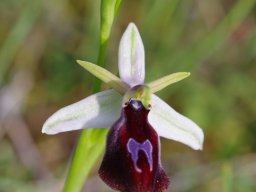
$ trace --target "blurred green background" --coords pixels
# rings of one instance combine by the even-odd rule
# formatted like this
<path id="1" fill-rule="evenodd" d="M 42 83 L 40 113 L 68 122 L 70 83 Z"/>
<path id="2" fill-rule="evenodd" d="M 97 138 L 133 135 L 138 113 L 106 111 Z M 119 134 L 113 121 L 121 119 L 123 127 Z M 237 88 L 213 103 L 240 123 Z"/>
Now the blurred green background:
<path id="1" fill-rule="evenodd" d="M 123 0 L 112 30 L 107 56 L 106 68 L 117 74 L 117 58 L 119 39 L 130 21 L 135 22 L 139 29 L 144 43 L 146 55 L 146 80 L 150 81 L 173 72 L 188 71 L 192 73 L 191 77 L 166 89 L 158 94 L 175 109 L 194 120 L 203 128 L 205 134 L 204 151 L 194 151 L 179 143 L 162 139 L 162 163 L 171 180 L 170 192 L 256 192 L 256 186 L 256 18 L 256 0 L 140 0 Z M 76 131 L 52 136 L 40 134 L 42 125 L 47 118 L 59 108 L 77 101 L 91 94 L 93 77 L 76 64 L 75 59 L 81 59 L 96 62 L 98 47 L 99 19 L 100 0 L 88 0 L 34 0 L 1 0 L 0 5 L 0 169 L 0 192 L 61 191 L 69 162 L 80 131 Z M 99 159 L 84 186 L 85 192 L 107 192 L 112 191 L 97 177 L 97 170 L 101 160 Z M 109 88 L 103 84 L 103 89 Z"/>

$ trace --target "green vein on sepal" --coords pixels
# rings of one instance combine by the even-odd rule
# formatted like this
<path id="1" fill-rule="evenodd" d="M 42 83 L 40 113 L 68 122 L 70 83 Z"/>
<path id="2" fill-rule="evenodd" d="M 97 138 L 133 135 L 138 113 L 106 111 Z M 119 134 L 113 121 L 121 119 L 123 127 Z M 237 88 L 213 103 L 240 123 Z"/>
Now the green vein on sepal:
<path id="1" fill-rule="evenodd" d="M 116 91 L 120 93 L 120 94 L 124 94 L 128 89 L 130 87 L 119 78 L 110 72 L 103 68 L 99 66 L 89 62 L 85 61 L 77 60 L 78 65 L 79 64 L 89 72 L 107 84 L 111 87 Z"/>
<path id="2" fill-rule="evenodd" d="M 154 93 L 163 89 L 171 84 L 175 83 L 184 79 L 188 77 L 189 75 L 190 77 L 190 73 L 188 72 L 176 72 L 178 73 L 174 73 L 163 77 L 157 80 L 151 82 L 147 84 L 149 87 L 152 93 Z"/>

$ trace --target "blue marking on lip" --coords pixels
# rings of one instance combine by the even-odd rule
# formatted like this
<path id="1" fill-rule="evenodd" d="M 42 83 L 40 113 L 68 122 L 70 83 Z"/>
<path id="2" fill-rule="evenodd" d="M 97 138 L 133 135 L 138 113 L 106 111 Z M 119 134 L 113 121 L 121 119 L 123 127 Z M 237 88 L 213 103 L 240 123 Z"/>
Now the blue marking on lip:
<path id="1" fill-rule="evenodd" d="M 137 165 L 138 157 L 139 159 L 138 154 L 140 150 L 144 151 L 145 154 L 147 158 L 150 169 L 151 172 L 153 169 L 153 163 L 152 156 L 153 148 L 151 143 L 148 139 L 146 140 L 142 143 L 137 142 L 137 141 L 132 138 L 130 138 L 127 143 L 127 147 L 128 151 L 131 155 L 132 160 L 134 164 L 136 171 L 141 173 L 142 171 Z"/>

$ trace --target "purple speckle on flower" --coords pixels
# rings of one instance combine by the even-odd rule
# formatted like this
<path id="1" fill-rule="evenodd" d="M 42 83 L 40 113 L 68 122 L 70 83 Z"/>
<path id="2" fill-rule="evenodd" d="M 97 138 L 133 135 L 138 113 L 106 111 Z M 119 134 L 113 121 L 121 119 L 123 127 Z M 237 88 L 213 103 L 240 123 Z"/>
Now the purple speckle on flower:
<path id="1" fill-rule="evenodd" d="M 145 151 L 144 152 L 146 156 L 150 167 L 150 171 L 152 171 L 153 167 L 152 156 L 152 145 L 148 139 L 142 143 L 137 142 L 137 141 L 132 138 L 130 138 L 127 143 L 127 149 L 128 151 L 131 155 L 132 160 L 134 164 L 136 171 L 141 173 L 143 171 L 137 166 L 137 162 L 139 155 L 138 157 L 139 150 Z"/>

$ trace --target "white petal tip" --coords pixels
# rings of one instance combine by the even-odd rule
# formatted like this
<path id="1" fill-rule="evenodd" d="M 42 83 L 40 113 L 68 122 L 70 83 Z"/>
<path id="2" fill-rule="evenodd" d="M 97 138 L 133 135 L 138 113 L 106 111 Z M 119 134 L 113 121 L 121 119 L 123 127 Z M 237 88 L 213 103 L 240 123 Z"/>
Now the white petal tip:
<path id="1" fill-rule="evenodd" d="M 193 147 L 191 144 L 191 148 L 195 150 L 199 150 L 202 151 L 203 149 L 203 143 L 199 142 L 201 143 L 195 144 Z"/>
<path id="2" fill-rule="evenodd" d="M 54 131 L 51 127 L 50 125 L 52 124 L 51 119 L 53 118 L 50 117 L 44 124 L 41 132 L 44 134 L 51 135 L 53 135 L 59 133 L 58 131 Z"/>
<path id="3" fill-rule="evenodd" d="M 138 32 L 138 29 L 136 25 L 134 24 L 136 23 L 130 22 L 126 30 L 137 30 Z"/>
<path id="4" fill-rule="evenodd" d="M 50 131 L 42 130 L 42 134 L 53 135 L 58 133 L 56 133 Z"/>

